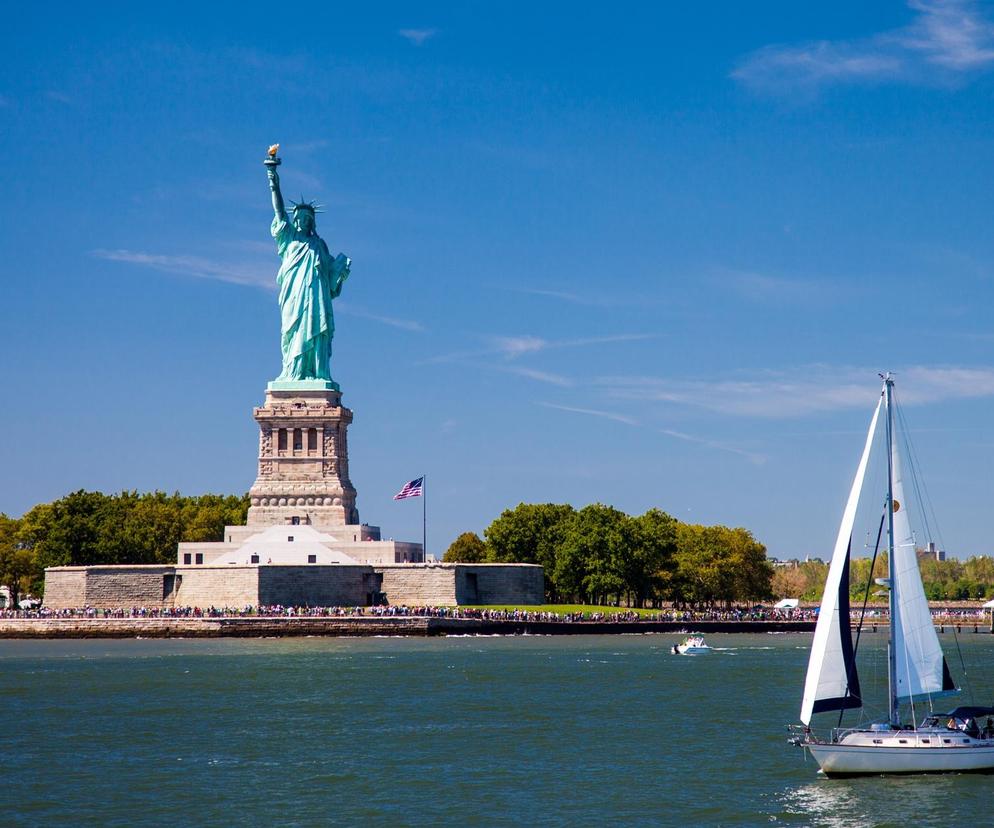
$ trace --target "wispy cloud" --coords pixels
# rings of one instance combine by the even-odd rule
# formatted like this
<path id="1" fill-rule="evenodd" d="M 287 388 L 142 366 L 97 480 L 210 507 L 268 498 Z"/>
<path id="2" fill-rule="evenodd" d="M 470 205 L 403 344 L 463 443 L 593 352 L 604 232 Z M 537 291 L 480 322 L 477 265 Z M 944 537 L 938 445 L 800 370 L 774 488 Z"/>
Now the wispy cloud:
<path id="1" fill-rule="evenodd" d="M 198 256 L 157 254 L 123 249 L 106 250 L 99 249 L 92 251 L 92 255 L 102 259 L 138 265 L 166 273 L 220 281 L 235 284 L 271 289 L 276 288 L 272 267 L 264 268 L 257 264 L 235 264 L 219 262 Z"/>
<path id="2" fill-rule="evenodd" d="M 217 261 L 198 256 L 157 254 L 123 249 L 99 249 L 92 251 L 92 255 L 101 259 L 146 267 L 161 272 L 260 288 L 271 291 L 276 289 L 274 265 L 251 262 L 242 264 Z M 377 322 L 391 327 L 414 332 L 422 332 L 426 329 L 417 321 L 393 317 L 371 312 L 344 302 L 336 301 L 335 310 L 345 315 Z"/>
<path id="3" fill-rule="evenodd" d="M 523 287 L 505 287 L 505 289 L 518 293 L 554 299 L 564 302 L 581 306 L 600 307 L 616 304 L 616 298 L 595 294 L 590 295 L 560 290 Z"/>
<path id="4" fill-rule="evenodd" d="M 564 411 L 607 419 L 625 424 L 634 426 L 638 425 L 638 421 L 631 417 L 614 412 L 592 409 L 567 406 L 544 402 L 537 403 L 544 407 Z"/>
<path id="5" fill-rule="evenodd" d="M 373 313 L 336 299 L 334 307 L 336 311 L 346 315 L 378 322 L 396 328 L 413 332 L 425 332 L 425 327 L 417 321 L 397 318 Z"/>
<path id="6" fill-rule="evenodd" d="M 811 42 L 799 45 L 771 45 L 750 54 L 732 72 L 733 78 L 758 91 L 772 93 L 812 93 L 828 85 L 842 83 L 915 82 L 923 83 L 952 82 L 994 65 L 994 27 L 971 0 L 909 0 L 908 5 L 916 14 L 906 26 L 860 39 Z"/>
<path id="7" fill-rule="evenodd" d="M 712 449 L 728 452 L 747 458 L 751 462 L 757 465 L 765 463 L 767 458 L 761 454 L 742 449 L 720 442 L 705 438 L 701 438 L 678 431 L 669 429 L 660 429 L 660 433 L 673 438 L 699 445 Z"/>
<path id="8" fill-rule="evenodd" d="M 573 387 L 575 384 L 573 380 L 565 376 L 549 372 L 518 366 L 506 366 L 499 369 L 503 372 L 520 376 L 544 383 L 554 385 L 561 387 Z"/>
<path id="9" fill-rule="evenodd" d="M 655 338 L 656 334 L 620 334 L 603 336 L 557 340 L 549 340 L 535 335 L 495 336 L 489 338 L 490 346 L 480 350 L 454 352 L 427 358 L 423 363 L 455 362 L 489 356 L 499 356 L 507 360 L 513 360 L 528 354 L 533 354 L 550 350 L 583 347 L 591 345 L 643 340 Z"/>
<path id="10" fill-rule="evenodd" d="M 812 366 L 789 375 L 770 373 L 755 379 L 726 379 L 685 381 L 654 377 L 620 376 L 596 378 L 593 383 L 603 388 L 606 396 L 617 399 L 670 403 L 703 409 L 727 415 L 766 418 L 790 418 L 871 405 L 879 391 L 879 385 L 874 382 L 875 371 L 871 369 L 830 369 L 823 366 Z M 912 366 L 895 372 L 899 399 L 909 405 L 994 396 L 994 367 Z"/>
<path id="11" fill-rule="evenodd" d="M 763 464 L 766 460 L 766 456 L 717 441 L 692 435 L 671 429 L 657 429 L 661 434 L 710 449 L 727 452 L 741 456 L 756 464 Z M 639 421 L 631 416 L 612 411 L 570 406 L 545 402 L 537 403 L 547 408 L 606 419 L 632 426 L 640 426 Z"/>
<path id="12" fill-rule="evenodd" d="M 717 271 L 712 279 L 750 301 L 788 303 L 812 301 L 826 297 L 829 292 L 824 284 L 810 279 L 788 278 L 750 271 L 722 268 Z"/>
<path id="13" fill-rule="evenodd" d="M 438 30 L 434 28 L 406 28 L 398 31 L 399 36 L 407 40 L 415 46 L 421 46 L 428 40 L 437 35 Z"/>

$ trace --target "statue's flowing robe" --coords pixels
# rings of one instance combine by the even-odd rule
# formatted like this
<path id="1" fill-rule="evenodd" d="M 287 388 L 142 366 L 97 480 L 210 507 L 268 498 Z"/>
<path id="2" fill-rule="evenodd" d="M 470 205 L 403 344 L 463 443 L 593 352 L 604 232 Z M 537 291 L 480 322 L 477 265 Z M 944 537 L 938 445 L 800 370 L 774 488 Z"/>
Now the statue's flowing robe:
<path id="1" fill-rule="evenodd" d="M 349 274 L 350 260 L 342 254 L 333 258 L 323 240 L 315 234 L 305 236 L 284 215 L 273 218 L 271 232 L 282 261 L 277 277 L 281 315 L 282 372 L 278 380 L 320 379 L 331 380 L 329 364 L 334 327 L 332 299 L 339 296 L 343 285 Z"/>

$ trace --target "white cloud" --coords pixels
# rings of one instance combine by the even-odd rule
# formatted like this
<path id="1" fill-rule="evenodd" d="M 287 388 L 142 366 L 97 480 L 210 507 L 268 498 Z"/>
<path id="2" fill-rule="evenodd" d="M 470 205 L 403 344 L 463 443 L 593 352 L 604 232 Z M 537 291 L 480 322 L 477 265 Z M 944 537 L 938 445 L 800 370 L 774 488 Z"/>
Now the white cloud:
<path id="1" fill-rule="evenodd" d="M 695 380 L 690 381 L 653 377 L 624 376 L 604 377 L 593 380 L 610 398 L 670 403 L 708 410 L 726 415 L 765 418 L 790 418 L 872 405 L 881 388 L 872 369 L 829 369 L 823 366 L 814 366 L 788 375 L 771 373 L 755 379 Z M 952 400 L 994 396 L 994 367 L 912 366 L 895 372 L 898 399 L 906 404 L 917 405 Z"/>
<path id="2" fill-rule="evenodd" d="M 166 273 L 225 282 L 238 285 L 254 287 L 272 291 L 276 289 L 275 265 L 255 262 L 239 264 L 216 261 L 197 256 L 156 254 L 124 249 L 107 250 L 100 249 L 92 251 L 92 255 L 105 260 L 142 266 Z M 398 318 L 371 312 L 344 302 L 335 301 L 334 310 L 345 315 L 369 320 L 400 329 L 415 332 L 424 332 L 424 327 L 417 321 Z"/>
<path id="3" fill-rule="evenodd" d="M 424 332 L 425 328 L 422 324 L 416 321 L 396 318 L 373 313 L 336 299 L 334 306 L 335 310 L 346 315 L 378 322 L 392 327 L 413 332 Z"/>
<path id="4" fill-rule="evenodd" d="M 886 82 L 898 81 L 928 83 L 949 82 L 994 65 L 994 26 L 981 14 L 973 0 L 909 0 L 908 4 L 917 14 L 906 26 L 861 39 L 811 42 L 797 46 L 783 45 L 767 46 L 747 56 L 732 73 L 733 77 L 757 91 L 811 93 L 822 87 L 837 83 Z"/>
<path id="5" fill-rule="evenodd" d="M 536 336 L 525 335 L 512 337 L 498 337 L 494 338 L 496 352 L 500 353 L 510 359 L 516 358 L 524 354 L 540 351 L 549 347 L 549 342 Z"/>
<path id="6" fill-rule="evenodd" d="M 807 279 L 787 278 L 749 271 L 729 269 L 720 269 L 715 278 L 723 285 L 749 300 L 763 302 L 801 302 L 824 298 L 828 293 L 823 284 Z"/>
<path id="7" fill-rule="evenodd" d="M 643 340 L 655 338 L 656 334 L 620 334 L 604 336 L 559 340 L 549 340 L 533 335 L 503 336 L 490 337 L 491 348 L 472 351 L 462 351 L 439 355 L 423 360 L 425 364 L 447 362 L 455 362 L 489 356 L 500 356 L 507 360 L 514 360 L 524 355 L 542 352 L 547 350 L 580 347 L 591 345 Z"/>
<path id="8" fill-rule="evenodd" d="M 525 377 L 536 381 L 561 387 L 572 387 L 576 384 L 570 378 L 557 374 L 529 368 L 516 366 L 514 367 L 503 367 L 499 369 L 503 372 Z"/>
<path id="9" fill-rule="evenodd" d="M 567 406 L 543 402 L 538 405 L 548 408 L 602 418 L 635 426 L 639 423 L 633 418 L 613 412 L 600 410 Z"/>
<path id="10" fill-rule="evenodd" d="M 274 269 L 270 267 L 265 269 L 259 264 L 235 264 L 219 262 L 196 256 L 155 254 L 123 249 L 107 250 L 99 249 L 93 251 L 93 255 L 102 259 L 139 265 L 167 273 L 221 281 L 234 284 L 275 289 Z"/>
<path id="11" fill-rule="evenodd" d="M 745 450 L 719 442 L 705 438 L 698 437 L 681 432 L 669 429 L 661 429 L 660 433 L 673 438 L 703 446 L 709 448 L 735 454 L 746 458 L 755 464 L 760 465 L 766 462 L 766 456 Z"/>
<path id="12" fill-rule="evenodd" d="M 398 33 L 401 37 L 407 40 L 415 46 L 421 46 L 428 40 L 437 34 L 438 30 L 434 28 L 409 28 L 399 30 Z"/>

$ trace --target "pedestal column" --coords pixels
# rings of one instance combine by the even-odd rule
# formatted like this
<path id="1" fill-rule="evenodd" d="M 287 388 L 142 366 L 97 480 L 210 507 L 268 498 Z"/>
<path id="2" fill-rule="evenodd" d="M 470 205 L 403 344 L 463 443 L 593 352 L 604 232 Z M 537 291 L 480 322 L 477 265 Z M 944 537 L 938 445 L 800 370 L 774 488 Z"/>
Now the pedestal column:
<path id="1" fill-rule="evenodd" d="M 254 416 L 260 427 L 259 474 L 249 493 L 251 500 L 247 522 L 249 526 L 265 526 L 297 522 L 329 527 L 358 524 L 359 519 L 355 504 L 356 492 L 348 476 L 346 430 L 352 419 L 352 411 L 341 405 L 341 392 L 332 389 L 278 388 L 267 389 L 265 405 L 254 409 Z M 294 429 L 301 429 L 301 450 L 294 450 Z M 281 451 L 280 429 L 286 429 L 286 449 Z M 316 447 L 311 448 L 311 428 L 317 436 Z"/>

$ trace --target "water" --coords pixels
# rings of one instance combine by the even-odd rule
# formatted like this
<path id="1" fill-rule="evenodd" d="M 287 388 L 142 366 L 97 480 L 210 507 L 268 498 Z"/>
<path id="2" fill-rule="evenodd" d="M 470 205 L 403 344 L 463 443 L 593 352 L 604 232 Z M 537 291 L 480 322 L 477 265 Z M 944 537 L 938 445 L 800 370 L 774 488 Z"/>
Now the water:
<path id="1" fill-rule="evenodd" d="M 696 658 L 669 655 L 675 635 L 641 636 L 407 639 L 164 640 L 0 642 L 0 810 L 7 824 L 104 825 L 356 825 L 598 825 L 784 825 L 855 826 L 978 824 L 987 820 L 994 778 L 973 775 L 826 780 L 800 750 L 786 744 L 785 723 L 796 721 L 810 635 L 709 635 L 716 652 Z M 961 636 L 963 655 L 982 704 L 994 689 L 992 636 Z M 865 636 L 861 646 L 872 658 L 862 677 L 872 687 L 883 679 L 882 634 Z M 951 634 L 942 639 L 952 667 L 960 666 Z"/>

